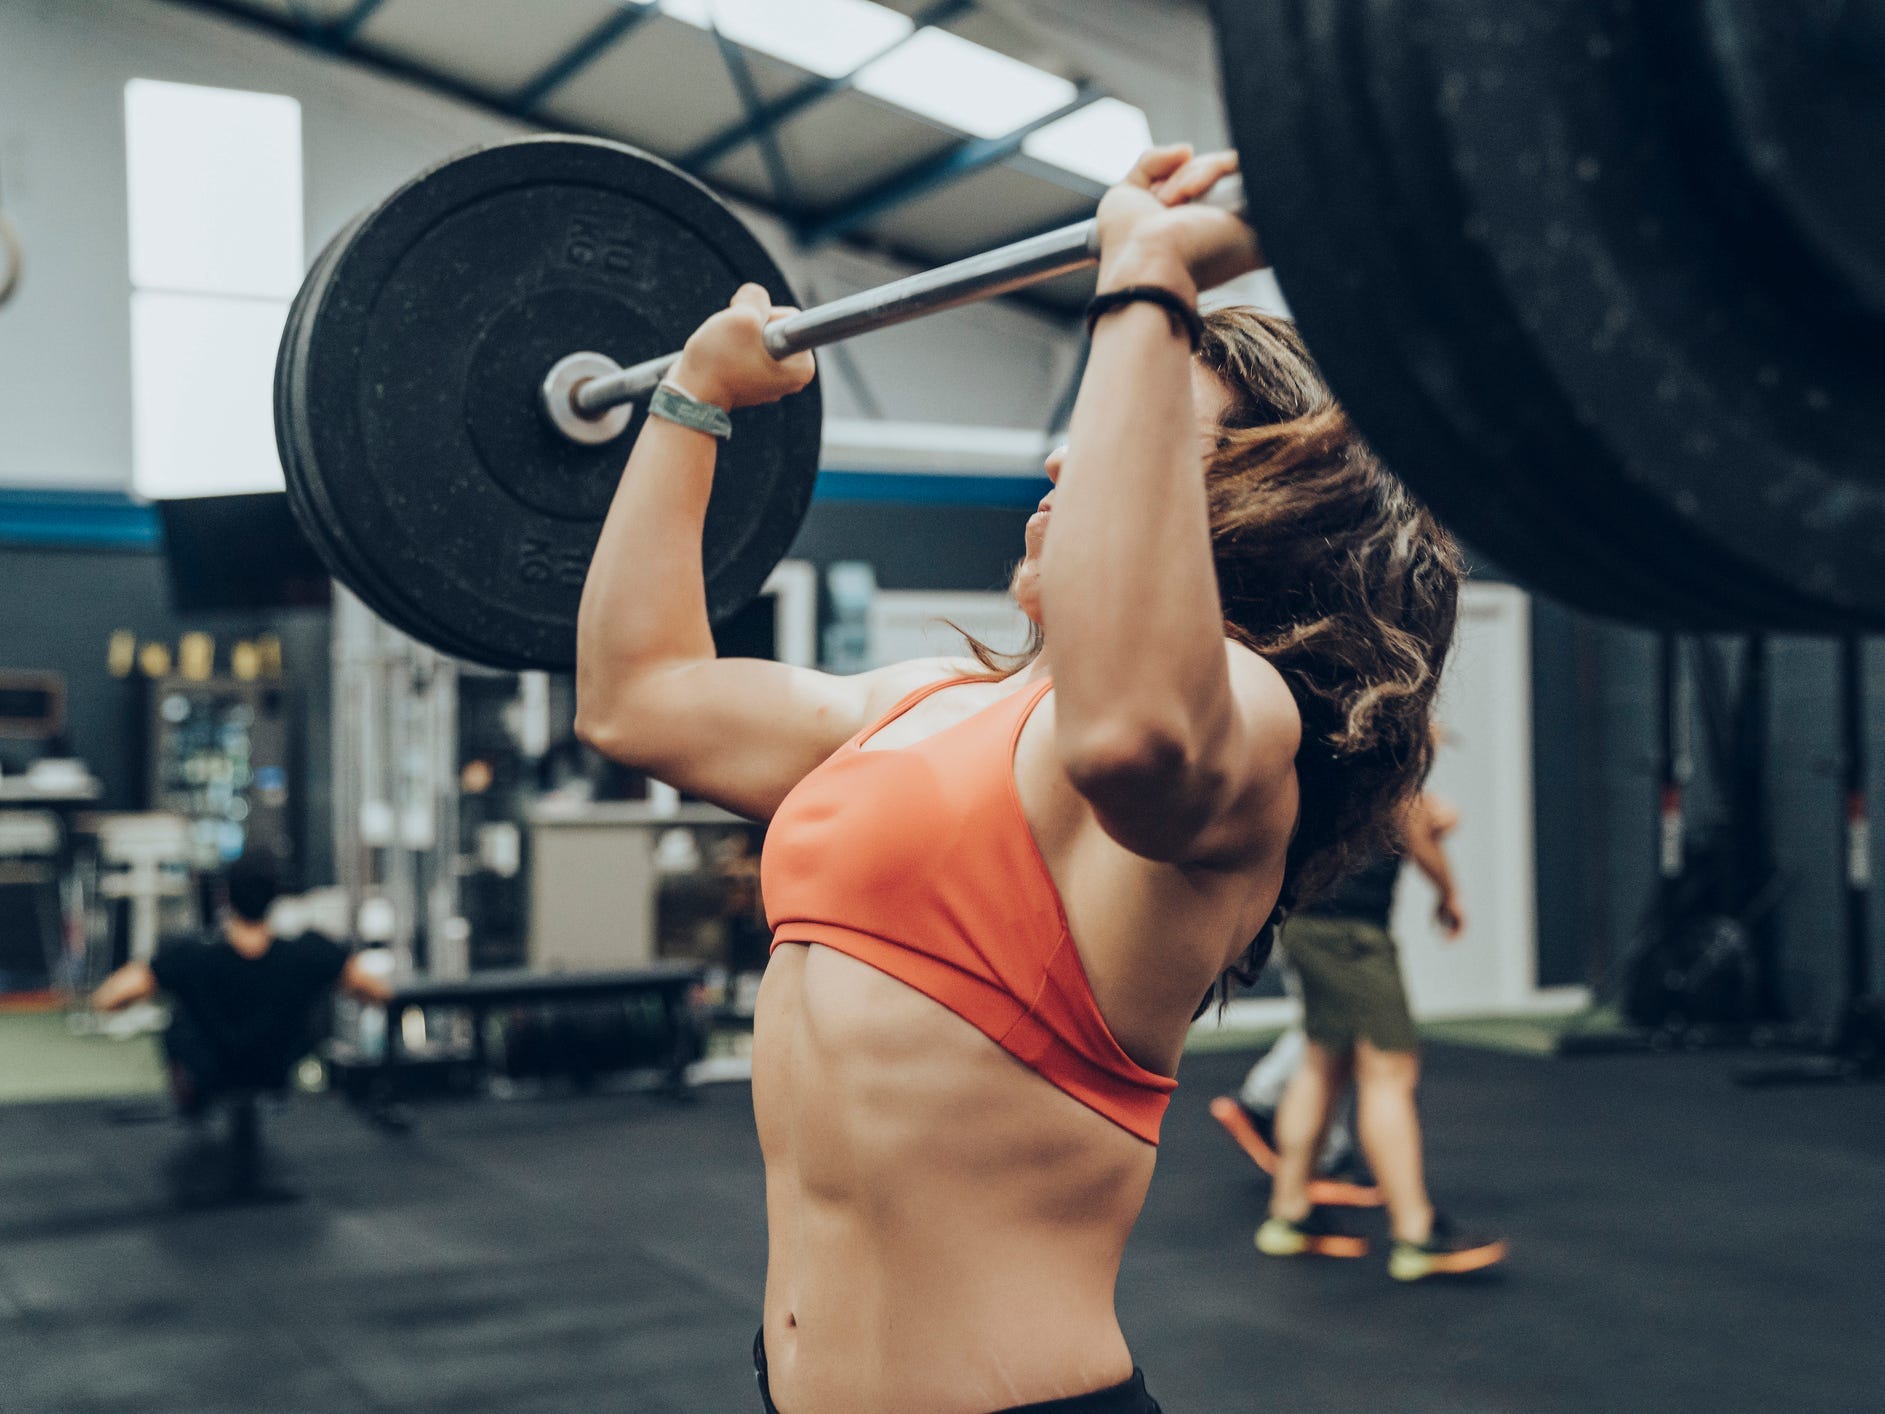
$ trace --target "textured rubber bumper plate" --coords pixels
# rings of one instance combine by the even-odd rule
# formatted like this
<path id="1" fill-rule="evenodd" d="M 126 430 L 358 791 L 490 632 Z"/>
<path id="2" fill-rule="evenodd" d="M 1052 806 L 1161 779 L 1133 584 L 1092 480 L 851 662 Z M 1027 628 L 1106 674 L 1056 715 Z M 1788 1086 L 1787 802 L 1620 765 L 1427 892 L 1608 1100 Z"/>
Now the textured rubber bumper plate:
<path id="1" fill-rule="evenodd" d="M 278 444 L 290 506 L 298 523 L 318 546 L 330 571 L 381 617 L 388 618 L 399 612 L 372 576 L 371 567 L 347 543 L 344 524 L 335 519 L 330 508 L 313 501 L 321 486 L 303 470 L 307 464 L 305 418 L 297 416 L 303 409 L 291 400 L 289 391 L 298 385 L 297 363 L 305 355 L 307 326 L 306 312 L 351 233 L 352 224 L 331 240 L 313 263 L 287 315 L 277 361 L 274 388 L 274 412 Z M 434 646 L 462 655 L 462 648 L 435 641 Z"/>
<path id="2" fill-rule="evenodd" d="M 566 353 L 592 349 L 627 364 L 674 350 L 745 281 L 763 284 L 780 304 L 792 300 L 784 275 L 742 223 L 706 189 L 665 163 L 620 144 L 584 138 L 530 138 L 481 149 L 432 168 L 360 218 L 314 265 L 292 312 L 277 369 L 277 434 L 296 512 L 334 575 L 395 626 L 446 651 L 502 668 L 568 669 L 574 662 L 576 608 L 596 539 L 643 415 L 616 442 L 576 446 L 551 430 L 537 402 L 544 373 Z M 702 551 L 711 617 L 717 623 L 751 600 L 791 543 L 809 505 L 819 454 L 821 406 L 817 384 L 778 404 L 735 412 L 733 437 L 721 447 Z"/>
<path id="3" fill-rule="evenodd" d="M 1875 171 L 1885 140 L 1885 29 L 1870 6 L 1769 5 L 1760 0 L 1625 5 L 1538 0 L 1216 0 L 1224 84 L 1256 223 L 1308 341 L 1372 442 L 1456 530 L 1533 586 L 1589 610 L 1677 628 L 1756 627 L 1836 632 L 1885 624 L 1885 262 L 1885 189 Z"/>

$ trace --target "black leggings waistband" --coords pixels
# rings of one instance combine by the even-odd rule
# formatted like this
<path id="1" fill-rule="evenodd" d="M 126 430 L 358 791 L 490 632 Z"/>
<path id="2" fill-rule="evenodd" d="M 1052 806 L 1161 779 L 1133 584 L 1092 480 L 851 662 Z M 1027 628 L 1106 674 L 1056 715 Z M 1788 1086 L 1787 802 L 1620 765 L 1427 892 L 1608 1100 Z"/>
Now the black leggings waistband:
<path id="1" fill-rule="evenodd" d="M 1147 1391 L 1142 1370 L 1135 1368 L 1130 1378 L 1117 1385 L 1077 1396 L 1010 1407 L 990 1414 L 1161 1414 L 1160 1407 Z M 764 1414 L 780 1414 L 771 1397 L 767 1376 L 767 1367 L 762 1328 L 755 1336 L 753 1359 Z"/>

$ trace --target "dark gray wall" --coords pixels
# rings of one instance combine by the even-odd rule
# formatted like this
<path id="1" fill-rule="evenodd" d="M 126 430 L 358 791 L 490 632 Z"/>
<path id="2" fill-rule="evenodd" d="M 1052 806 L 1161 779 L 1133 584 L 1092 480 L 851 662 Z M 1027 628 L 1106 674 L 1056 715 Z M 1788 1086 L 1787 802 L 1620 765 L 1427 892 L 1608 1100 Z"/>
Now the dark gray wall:
<path id="1" fill-rule="evenodd" d="M 0 617 L 0 667 L 54 671 L 65 676 L 68 694 L 68 735 L 72 749 L 105 784 L 105 809 L 137 809 L 146 805 L 142 777 L 141 679 L 112 677 L 107 664 L 107 644 L 113 630 L 130 629 L 141 641 L 162 641 L 174 648 L 183 633 L 202 630 L 217 638 L 218 670 L 225 670 L 232 644 L 270 629 L 282 637 L 286 686 L 293 700 L 302 768 L 296 773 L 301 805 L 296 812 L 304 873 L 315 881 L 332 876 L 328 765 L 329 722 L 328 617 L 324 609 L 269 613 L 178 614 L 170 608 L 163 556 L 148 550 L 37 549 L 0 547 L 0 579 L 7 607 Z"/>
<path id="2" fill-rule="evenodd" d="M 1655 883 L 1657 703 L 1657 638 L 1649 632 L 1591 620 L 1541 600 L 1534 610 L 1534 659 L 1540 973 L 1543 982 L 1594 981 L 1625 952 L 1645 917 Z M 1788 882 L 1777 911 L 1781 999 L 1793 1018 L 1809 1021 L 1827 1020 L 1840 1002 L 1842 891 L 1834 644 L 1824 640 L 1777 638 L 1769 640 L 1771 735 L 1766 776 L 1777 861 Z M 1874 802 L 1885 795 L 1885 654 L 1874 649 L 1867 658 L 1869 785 Z M 1706 763 L 1690 686 L 1694 771 L 1686 799 L 1693 826 L 1704 827 L 1721 815 L 1720 793 Z M 1870 934 L 1876 975 L 1885 949 L 1885 909 L 1874 909 Z M 1717 640 L 1732 673 L 1741 668 L 1737 643 Z M 1881 865 L 1875 840 L 1872 871 Z"/>
<path id="3" fill-rule="evenodd" d="M 1597 871 L 1583 869 L 1580 863 L 1597 832 L 1598 803 L 1589 768 L 1597 715 L 1590 710 L 1591 657 L 1588 631 L 1571 613 L 1547 601 L 1534 601 L 1533 627 L 1534 783 L 1539 985 L 1553 986 L 1583 983 L 1592 964 L 1594 939 L 1585 920 L 1604 911 L 1602 881 Z"/>
<path id="4" fill-rule="evenodd" d="M 1779 862 L 1791 879 L 1783 903 L 1779 980 L 1783 1002 L 1802 1016 L 1827 1016 L 1838 1003 L 1842 953 L 1841 794 L 1838 773 L 1838 727 L 1836 701 L 1836 645 L 1825 640 L 1776 639 L 1771 646 L 1772 734 L 1768 780 Z M 1885 707 L 1885 664 L 1869 664 L 1869 696 Z M 1879 761 L 1880 713 L 1872 712 L 1868 722 L 1872 764 Z M 1871 932 L 1875 957 L 1880 935 L 1876 911 Z M 1874 800 L 1882 781 L 1874 770 L 1870 789 Z"/>
<path id="5" fill-rule="evenodd" d="M 814 504 L 789 554 L 792 558 L 810 560 L 822 569 L 835 560 L 866 560 L 876 566 L 879 587 L 898 590 L 998 590 L 1006 588 L 1011 571 L 1023 552 L 1023 528 L 1030 512 L 1025 509 L 966 506 L 904 505 L 861 502 L 821 502 Z"/>

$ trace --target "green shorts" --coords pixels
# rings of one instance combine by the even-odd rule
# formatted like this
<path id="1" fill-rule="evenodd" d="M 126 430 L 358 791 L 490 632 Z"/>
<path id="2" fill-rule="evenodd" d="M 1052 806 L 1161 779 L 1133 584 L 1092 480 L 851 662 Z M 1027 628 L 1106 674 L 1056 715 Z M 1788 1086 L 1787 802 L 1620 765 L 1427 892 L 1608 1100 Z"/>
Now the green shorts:
<path id="1" fill-rule="evenodd" d="M 1419 1046 L 1400 972 L 1396 944 L 1386 931 L 1359 920 L 1301 916 L 1288 920 L 1281 937 L 1281 948 L 1300 978 L 1306 1036 L 1329 1049 L 1347 1051 L 1362 1039 L 1385 1051 L 1414 1052 Z"/>

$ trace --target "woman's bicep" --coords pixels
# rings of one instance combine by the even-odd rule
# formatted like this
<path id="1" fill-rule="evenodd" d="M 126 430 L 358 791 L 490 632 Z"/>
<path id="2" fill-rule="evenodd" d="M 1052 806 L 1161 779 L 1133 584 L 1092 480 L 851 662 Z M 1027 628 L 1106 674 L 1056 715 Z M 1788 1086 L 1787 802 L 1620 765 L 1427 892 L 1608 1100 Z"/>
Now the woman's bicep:
<path id="1" fill-rule="evenodd" d="M 1279 839 L 1286 841 L 1293 831 L 1300 801 L 1295 765 L 1302 738 L 1302 721 L 1292 693 L 1274 667 L 1254 653 L 1233 645 L 1230 649 L 1230 673 L 1236 706 L 1225 746 L 1223 773 L 1226 785 L 1219 812 L 1193 845 L 1192 863 L 1243 868 Z"/>
<path id="2" fill-rule="evenodd" d="M 868 682 L 760 659 L 724 658 L 682 664 L 642 675 L 606 703 L 584 703 L 581 735 L 595 749 L 681 790 L 751 818 L 767 819 L 795 784 L 861 728 L 869 698 Z"/>
<path id="3" fill-rule="evenodd" d="M 904 693 L 944 671 L 926 659 L 845 677 L 760 659 L 724 658 L 688 663 L 643 675 L 608 703 L 585 704 L 583 737 L 591 746 L 684 792 L 753 819 L 769 819 L 790 789 Z"/>
<path id="4" fill-rule="evenodd" d="M 1229 705 L 1217 729 L 1187 769 L 1149 770 L 1123 779 L 1113 792 L 1084 791 L 1103 829 L 1127 849 L 1160 862 L 1207 867 L 1244 867 L 1275 833 L 1278 820 L 1293 819 L 1295 804 L 1294 762 L 1301 735 L 1300 717 L 1286 685 L 1267 662 L 1240 646 L 1227 644 Z"/>

